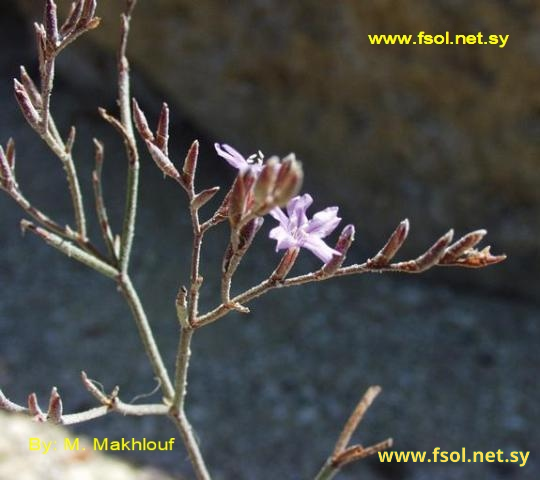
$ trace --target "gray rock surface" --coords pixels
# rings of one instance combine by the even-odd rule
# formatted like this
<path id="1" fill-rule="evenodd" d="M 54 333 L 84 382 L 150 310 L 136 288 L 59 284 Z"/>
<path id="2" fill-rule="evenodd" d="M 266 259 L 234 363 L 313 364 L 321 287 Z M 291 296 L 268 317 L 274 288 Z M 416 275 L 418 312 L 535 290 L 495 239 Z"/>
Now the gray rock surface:
<path id="1" fill-rule="evenodd" d="M 503 278 L 506 284 L 518 282 L 507 263 L 483 272 L 460 271 L 461 287 L 451 289 L 444 285 L 450 274 L 437 270 L 420 279 L 414 277 L 364 276 L 277 292 L 253 303 L 251 316 L 235 315 L 199 332 L 194 342 L 188 409 L 215 479 L 269 480 L 310 478 L 331 449 L 342 424 L 364 390 L 371 384 L 381 384 L 385 391 L 369 413 L 356 439 L 366 445 L 392 435 L 399 450 L 432 451 L 436 446 L 444 450 L 532 451 L 524 469 L 511 464 L 382 464 L 373 458 L 344 471 L 339 479 L 448 480 L 468 478 L 536 480 L 540 474 L 538 422 L 540 418 L 538 375 L 540 329 L 538 304 L 466 285 L 476 275 L 476 285 L 490 283 L 491 276 Z M 14 401 L 22 402 L 32 390 L 44 399 L 54 384 L 64 396 L 66 411 L 76 411 L 94 404 L 77 379 L 82 368 L 109 389 L 119 383 L 124 400 L 153 390 L 154 386 L 127 309 L 111 283 L 62 257 L 31 236 L 21 237 L 17 228 L 21 215 L 6 197 L 0 197 L 0 387 Z M 177 328 L 172 300 L 180 283 L 187 282 L 190 229 L 184 214 L 186 205 L 182 192 L 163 179 L 147 157 L 143 160 L 141 208 L 132 269 L 168 364 L 173 365 Z M 123 198 L 123 156 L 120 142 L 95 113 L 96 104 L 115 109 L 109 74 L 113 60 L 97 64 L 69 55 L 59 73 L 58 92 L 53 104 L 64 132 L 72 121 L 79 126 L 77 152 L 81 178 L 90 179 L 92 135 L 106 140 L 106 187 L 113 223 L 118 229 Z M 61 168 L 21 122 L 9 87 L 20 63 L 31 64 L 33 56 L 19 19 L 2 11 L 0 34 L 6 47 L 0 58 L 0 140 L 12 134 L 19 143 L 18 175 L 29 197 L 63 221 L 72 221 Z M 173 426 L 158 418 L 131 419 L 111 416 L 69 430 L 90 436 L 167 438 L 174 434 Z M 171 151 L 183 152 L 195 136 L 203 141 L 201 185 L 226 184 L 232 175 L 210 150 L 211 140 L 179 116 L 172 121 L 179 135 L 174 137 Z M 270 272 L 278 259 L 267 236 L 262 234 L 239 272 L 235 291 L 251 285 Z M 218 291 L 217 277 L 226 235 L 223 228 L 207 239 L 203 270 L 206 280 L 200 309 L 212 308 Z M 130 460 L 167 469 L 172 475 L 192 475 L 183 451 L 159 455 L 152 452 L 122 455 Z M 159 99 L 139 75 L 135 77 L 135 92 L 154 119 Z M 376 248 L 361 223 L 357 227 L 359 248 L 350 254 L 353 261 L 362 259 L 366 245 Z M 297 269 L 307 271 L 317 264 L 305 253 Z M 375 202 L 365 202 L 379 216 L 386 211 Z M 400 199 L 400 209 L 415 209 L 406 196 Z M 348 222 L 363 216 L 345 208 Z M 373 229 L 371 235 L 382 241 L 385 232 Z M 335 189 L 326 192 L 327 199 L 341 193 Z M 93 76 L 100 79 L 98 85 L 86 85 Z M 336 178 L 348 175 L 335 169 Z M 89 180 L 84 189 L 90 194 Z"/>

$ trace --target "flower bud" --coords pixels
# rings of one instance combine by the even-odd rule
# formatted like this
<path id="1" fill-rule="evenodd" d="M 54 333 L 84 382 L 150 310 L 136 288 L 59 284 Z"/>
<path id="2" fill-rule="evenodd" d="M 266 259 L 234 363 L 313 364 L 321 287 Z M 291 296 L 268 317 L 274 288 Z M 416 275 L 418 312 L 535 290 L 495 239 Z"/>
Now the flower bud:
<path id="1" fill-rule="evenodd" d="M 263 217 L 257 217 L 246 224 L 240 231 L 238 237 L 239 241 L 238 246 L 238 250 L 247 250 L 251 244 L 254 238 L 262 226 L 264 221 Z"/>
<path id="2" fill-rule="evenodd" d="M 254 189 L 254 209 L 272 201 L 273 193 L 275 188 L 277 176 L 280 169 L 279 161 L 277 157 L 271 157 L 266 163 L 262 169 L 257 179 Z"/>
<path id="3" fill-rule="evenodd" d="M 150 154 L 157 165 L 164 174 L 175 179 L 180 179 L 180 175 L 178 171 L 173 164 L 165 154 L 155 145 L 151 142 L 147 140 L 146 144 Z"/>
<path id="4" fill-rule="evenodd" d="M 341 255 L 334 254 L 331 260 L 326 263 L 322 268 L 323 273 L 326 275 L 332 275 L 341 267 L 346 257 L 348 251 L 354 240 L 355 230 L 354 225 L 350 224 L 343 229 L 337 242 L 334 248 Z"/>
<path id="5" fill-rule="evenodd" d="M 58 392 L 56 387 L 53 387 L 51 391 L 47 415 L 47 419 L 53 422 L 58 424 L 63 422 L 62 421 L 63 407 L 61 398 Z"/>
<path id="6" fill-rule="evenodd" d="M 378 268 L 387 266 L 397 253 L 407 238 L 409 230 L 409 223 L 408 218 L 402 221 L 391 235 L 386 243 L 376 256 L 369 260 L 368 261 L 368 266 Z"/>
<path id="7" fill-rule="evenodd" d="M 198 157 L 199 151 L 199 143 L 196 139 L 190 147 L 185 159 L 183 167 L 183 179 L 186 184 L 191 184 L 193 180 L 197 166 Z"/>
<path id="8" fill-rule="evenodd" d="M 278 282 L 283 281 L 290 271 L 294 265 L 297 259 L 300 249 L 297 247 L 289 248 L 283 256 L 280 262 L 274 271 L 271 276 L 271 280 Z"/>
<path id="9" fill-rule="evenodd" d="M 32 103 L 30 98 L 25 88 L 19 81 L 15 79 L 14 82 L 15 95 L 18 103 L 25 118 L 30 125 L 34 128 L 38 128 L 40 121 L 40 116 Z"/>
<path id="10" fill-rule="evenodd" d="M 164 154 L 168 156 L 169 127 L 169 109 L 167 103 L 163 103 L 158 122 L 156 130 L 156 135 L 155 144 Z"/>
<path id="11" fill-rule="evenodd" d="M 133 116 L 136 129 L 144 140 L 154 141 L 154 136 L 152 132 L 149 127 L 148 122 L 144 113 L 140 108 L 137 101 L 133 98 L 132 102 Z"/>
<path id="12" fill-rule="evenodd" d="M 43 20 L 46 33 L 47 39 L 53 47 L 57 46 L 59 41 L 59 37 L 57 15 L 57 8 L 56 4 L 54 0 L 46 0 L 45 7 L 44 16 L 44 20 Z"/>
<path id="13" fill-rule="evenodd" d="M 69 36 L 73 31 L 78 23 L 82 13 L 83 7 L 83 0 L 79 0 L 76 2 L 72 3 L 71 8 L 67 17 L 65 21 L 61 27 L 60 31 L 63 36 Z"/>
<path id="14" fill-rule="evenodd" d="M 255 174 L 251 168 L 247 168 L 239 173 L 232 187 L 228 213 L 231 225 L 234 229 L 239 224 L 247 212 L 254 182 L 256 178 Z"/>
<path id="15" fill-rule="evenodd" d="M 0 145 L 0 186 L 8 192 L 12 190 L 15 184 L 12 169 L 8 161 L 8 157 Z"/>
<path id="16" fill-rule="evenodd" d="M 281 167 L 276 180 L 276 186 L 274 192 L 274 204 L 279 207 L 284 207 L 293 197 L 297 195 L 301 187 L 303 180 L 303 170 L 300 162 L 296 160 L 294 154 L 291 154 L 282 160 Z"/>

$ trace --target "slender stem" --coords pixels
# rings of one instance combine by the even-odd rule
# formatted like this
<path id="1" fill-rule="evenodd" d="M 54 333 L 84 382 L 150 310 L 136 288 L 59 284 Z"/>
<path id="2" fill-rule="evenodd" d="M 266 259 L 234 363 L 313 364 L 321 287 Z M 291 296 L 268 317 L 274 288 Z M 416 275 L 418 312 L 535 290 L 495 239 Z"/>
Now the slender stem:
<path id="1" fill-rule="evenodd" d="M 61 161 L 64 171 L 65 171 L 70 193 L 75 214 L 75 219 L 78 232 L 82 242 L 86 241 L 87 237 L 86 220 L 81 190 L 76 169 L 71 153 L 66 152 L 65 145 L 61 143 L 48 131 L 42 137 L 45 142 Z"/>
<path id="2" fill-rule="evenodd" d="M 102 181 L 102 170 L 104 158 L 104 148 L 102 143 L 94 139 L 95 147 L 95 168 L 92 177 L 92 181 L 93 185 L 96 211 L 103 239 L 106 245 L 110 257 L 116 264 L 118 261 L 117 254 L 114 243 L 114 237 L 111 229 L 103 194 Z"/>
<path id="3" fill-rule="evenodd" d="M 212 480 L 204 461 L 194 434 L 193 429 L 186 416 L 183 410 L 171 417 L 181 434 L 197 478 L 199 480 Z"/>
<path id="4" fill-rule="evenodd" d="M 42 136 L 46 135 L 49 128 L 50 106 L 50 100 L 54 81 L 55 61 L 56 52 L 49 59 L 45 60 L 41 73 L 41 92 L 42 112 L 42 116 L 40 128 Z"/>
<path id="5" fill-rule="evenodd" d="M 112 406 L 104 405 L 82 412 L 64 415 L 62 417 L 61 423 L 67 425 L 85 422 L 105 415 L 111 412 L 115 412 L 125 416 L 127 415 L 134 416 L 161 415 L 167 415 L 168 411 L 168 407 L 162 404 L 132 405 L 116 400 Z"/>
<path id="6" fill-rule="evenodd" d="M 145 312 L 138 295 L 128 275 L 120 274 L 117 278 L 118 283 L 123 294 L 131 310 L 141 338 L 147 356 L 150 362 L 155 375 L 159 379 L 164 396 L 169 401 L 173 399 L 174 395 L 174 390 L 169 376 L 166 369 Z"/>
<path id="7" fill-rule="evenodd" d="M 128 270 L 135 229 L 137 209 L 138 190 L 139 178 L 139 161 L 129 164 L 128 169 L 127 182 L 126 201 L 123 226 L 121 239 L 120 254 L 120 262 L 122 270 L 125 274 Z"/>
<path id="8" fill-rule="evenodd" d="M 56 52 L 49 58 L 45 59 L 41 66 L 41 124 L 38 128 L 38 132 L 42 138 L 61 161 L 66 174 L 75 214 L 75 218 L 78 232 L 81 238 L 81 242 L 85 242 L 87 238 L 86 220 L 81 192 L 76 169 L 71 153 L 66 151 L 65 145 L 59 135 L 55 124 L 51 121 L 50 104 L 50 100 L 54 83 L 55 63 L 55 59 L 58 52 Z"/>
<path id="9" fill-rule="evenodd" d="M 179 412 L 184 409 L 184 403 L 187 391 L 187 376 L 191 351 L 190 347 L 193 334 L 193 329 L 189 328 L 182 328 L 177 353 L 176 364 L 175 387 L 175 394 L 173 403 L 173 407 Z"/>
<path id="10" fill-rule="evenodd" d="M 339 471 L 339 467 L 337 467 L 333 464 L 331 459 L 328 459 L 314 479 L 315 480 L 331 480 Z"/>
<path id="11" fill-rule="evenodd" d="M 198 209 L 194 207 L 193 202 L 195 197 L 195 193 L 193 183 L 191 183 L 187 190 L 190 202 L 190 213 L 192 222 L 193 242 L 190 281 L 190 290 L 188 306 L 188 321 L 191 326 L 196 322 L 198 314 L 198 307 L 199 293 L 202 282 L 202 278 L 200 275 L 200 259 L 202 242 L 205 231 L 201 227 L 199 219 Z"/>
<path id="12" fill-rule="evenodd" d="M 123 274 L 128 271 L 129 262 L 133 241 L 136 221 L 139 177 L 139 161 L 134 134 L 130 102 L 130 86 L 129 63 L 126 55 L 126 51 L 130 25 L 131 15 L 136 2 L 132 1 L 128 5 L 127 12 L 121 16 L 121 40 L 118 58 L 118 101 L 121 122 L 125 132 L 124 141 L 128 158 L 128 169 L 126 201 L 120 251 L 120 264 Z"/>
<path id="13" fill-rule="evenodd" d="M 28 230 L 40 237 L 48 244 L 60 251 L 70 258 L 72 258 L 82 263 L 104 275 L 110 278 L 116 278 L 118 274 L 117 269 L 105 261 L 102 260 L 93 254 L 86 251 L 75 245 L 69 241 L 55 234 L 26 220 L 21 220 L 21 227 L 24 231 Z"/>

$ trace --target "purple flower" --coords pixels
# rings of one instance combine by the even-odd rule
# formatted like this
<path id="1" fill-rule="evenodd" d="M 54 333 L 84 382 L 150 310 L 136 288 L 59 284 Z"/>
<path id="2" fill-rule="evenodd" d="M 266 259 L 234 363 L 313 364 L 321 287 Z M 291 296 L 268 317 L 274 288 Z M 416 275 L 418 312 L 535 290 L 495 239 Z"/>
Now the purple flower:
<path id="1" fill-rule="evenodd" d="M 241 171 L 249 167 L 258 175 L 262 169 L 262 164 L 263 156 L 261 152 L 250 156 L 247 159 L 241 155 L 238 151 L 229 145 L 216 143 L 215 142 L 214 146 L 219 156 L 223 158 L 233 167 Z"/>
<path id="2" fill-rule="evenodd" d="M 318 212 L 309 220 L 306 215 L 306 211 L 313 201 L 312 197 L 308 193 L 291 199 L 286 208 L 287 215 L 279 208 L 275 208 L 269 213 L 281 224 L 271 230 L 269 236 L 277 242 L 276 251 L 293 247 L 302 247 L 308 249 L 325 263 L 331 260 L 334 254 L 341 255 L 338 251 L 328 246 L 322 239 L 332 233 L 342 219 L 337 217 L 338 207 L 329 207 Z"/>

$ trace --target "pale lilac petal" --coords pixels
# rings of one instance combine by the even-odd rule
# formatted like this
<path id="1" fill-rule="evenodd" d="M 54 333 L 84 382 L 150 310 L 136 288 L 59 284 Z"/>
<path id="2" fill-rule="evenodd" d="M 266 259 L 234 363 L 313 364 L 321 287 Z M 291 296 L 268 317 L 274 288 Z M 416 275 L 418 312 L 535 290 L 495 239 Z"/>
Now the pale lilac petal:
<path id="1" fill-rule="evenodd" d="M 283 227 L 279 226 L 272 229 L 269 234 L 269 237 L 277 241 L 276 251 L 283 249 L 287 249 L 294 246 L 297 246 L 298 244 L 297 240 L 292 237 Z"/>
<path id="2" fill-rule="evenodd" d="M 310 194 L 300 195 L 295 197 L 291 199 L 287 205 L 287 212 L 289 217 L 293 216 L 295 210 L 299 208 L 305 211 L 313 203 L 313 199 Z"/>
<path id="3" fill-rule="evenodd" d="M 340 222 L 342 218 L 337 217 L 338 207 L 329 207 L 316 213 L 310 221 L 306 229 L 306 233 L 316 235 L 323 238 L 332 233 Z"/>
<path id="4" fill-rule="evenodd" d="M 308 220 L 306 215 L 306 211 L 312 203 L 313 201 L 312 197 L 308 193 L 301 196 L 297 196 L 290 200 L 286 207 L 288 215 L 290 219 L 294 224 L 297 227 L 307 224 Z"/>
<path id="5" fill-rule="evenodd" d="M 325 263 L 331 260 L 334 254 L 340 254 L 340 253 L 327 245 L 322 239 L 315 236 L 307 236 L 301 246 L 309 250 Z"/>
<path id="6" fill-rule="evenodd" d="M 288 218 L 280 207 L 276 207 L 269 212 L 271 216 L 275 219 L 284 227 L 288 224 Z"/>
<path id="7" fill-rule="evenodd" d="M 218 154 L 228 162 L 232 166 L 240 170 L 248 166 L 248 163 L 244 157 L 236 150 L 232 147 L 226 144 L 215 143 L 214 146 Z"/>

